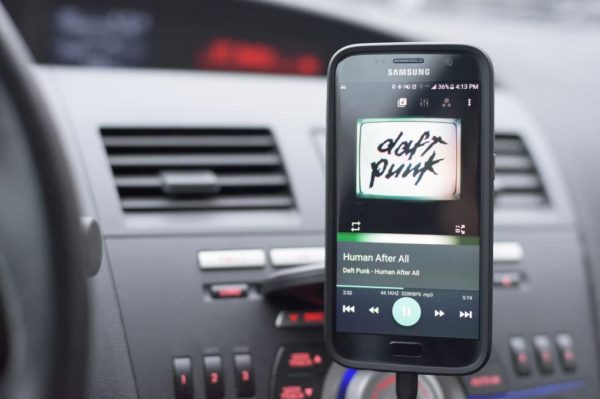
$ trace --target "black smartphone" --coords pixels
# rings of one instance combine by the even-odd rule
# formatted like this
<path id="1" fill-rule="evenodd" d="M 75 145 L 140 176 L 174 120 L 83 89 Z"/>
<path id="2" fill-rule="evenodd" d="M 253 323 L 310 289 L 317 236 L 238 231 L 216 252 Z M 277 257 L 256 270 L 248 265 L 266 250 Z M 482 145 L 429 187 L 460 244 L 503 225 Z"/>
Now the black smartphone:
<path id="1" fill-rule="evenodd" d="M 433 374 L 467 374 L 481 368 L 488 358 L 491 346 L 493 194 L 493 74 L 490 60 L 479 50 L 471 46 L 438 44 L 367 44 L 345 47 L 333 56 L 328 71 L 326 279 L 326 343 L 335 360 L 347 367 Z"/>

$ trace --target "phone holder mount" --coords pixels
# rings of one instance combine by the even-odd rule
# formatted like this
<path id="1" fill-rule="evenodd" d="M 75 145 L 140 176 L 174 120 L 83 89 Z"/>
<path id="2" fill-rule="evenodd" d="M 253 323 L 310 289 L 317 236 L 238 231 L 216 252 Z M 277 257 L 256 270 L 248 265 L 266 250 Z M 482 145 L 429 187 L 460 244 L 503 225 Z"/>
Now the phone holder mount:
<path id="1" fill-rule="evenodd" d="M 414 373 L 407 373 L 398 372 L 396 375 L 396 393 L 397 399 L 417 399 L 418 393 L 418 374 Z"/>
<path id="2" fill-rule="evenodd" d="M 267 277 L 261 285 L 261 293 L 266 296 L 275 298 L 281 296 L 295 298 L 295 293 L 299 291 L 302 293 L 302 297 L 306 299 L 307 287 L 317 285 L 321 286 L 324 281 L 324 265 L 320 263 L 300 266 L 285 270 L 279 271 Z M 416 399 L 418 394 L 418 374 L 397 372 L 396 375 L 396 394 L 398 399 Z"/>

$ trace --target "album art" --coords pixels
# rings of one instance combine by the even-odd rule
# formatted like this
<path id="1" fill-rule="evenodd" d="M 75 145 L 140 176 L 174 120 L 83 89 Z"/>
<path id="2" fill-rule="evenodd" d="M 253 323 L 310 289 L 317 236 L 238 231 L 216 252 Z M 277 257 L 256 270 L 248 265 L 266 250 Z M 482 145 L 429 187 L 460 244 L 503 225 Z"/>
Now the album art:
<path id="1" fill-rule="evenodd" d="M 358 197 L 401 200 L 456 200 L 460 198 L 461 180 L 461 126 L 460 119 L 413 117 L 379 119 L 359 119 L 357 123 L 357 150 L 356 193 Z"/>

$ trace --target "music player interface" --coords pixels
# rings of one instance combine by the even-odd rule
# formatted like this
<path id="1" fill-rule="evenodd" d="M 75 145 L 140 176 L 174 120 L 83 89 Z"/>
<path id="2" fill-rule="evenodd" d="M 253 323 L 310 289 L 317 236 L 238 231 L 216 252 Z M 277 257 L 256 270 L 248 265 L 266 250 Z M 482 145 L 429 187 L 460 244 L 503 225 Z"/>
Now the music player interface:
<path id="1" fill-rule="evenodd" d="M 479 181 L 478 167 L 480 113 L 479 106 L 479 84 L 475 82 L 338 82 L 338 103 L 336 131 L 338 181 L 337 186 L 338 216 L 336 262 L 336 330 L 340 332 L 478 339 L 479 321 Z"/>

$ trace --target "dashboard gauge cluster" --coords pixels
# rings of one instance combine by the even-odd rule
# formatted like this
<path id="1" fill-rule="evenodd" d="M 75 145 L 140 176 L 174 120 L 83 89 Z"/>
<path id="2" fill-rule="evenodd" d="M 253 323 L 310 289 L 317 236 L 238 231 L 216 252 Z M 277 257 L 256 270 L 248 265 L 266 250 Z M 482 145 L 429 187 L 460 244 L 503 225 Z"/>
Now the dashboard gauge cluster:
<path id="1" fill-rule="evenodd" d="M 42 63 L 88 66 L 125 67 L 141 67 L 271 73 L 297 75 L 325 75 L 328 61 L 334 52 L 345 45 L 358 42 L 398 41 L 398 38 L 377 33 L 372 30 L 307 14 L 252 2 L 224 0 L 210 1 L 177 0 L 173 1 L 157 0 L 142 2 L 131 0 L 78 0 L 74 1 L 54 0 L 47 2 L 44 12 L 30 14 L 31 0 L 5 0 L 5 5 L 16 22 L 38 61 Z M 40 36 L 40 30 L 48 33 Z"/>

